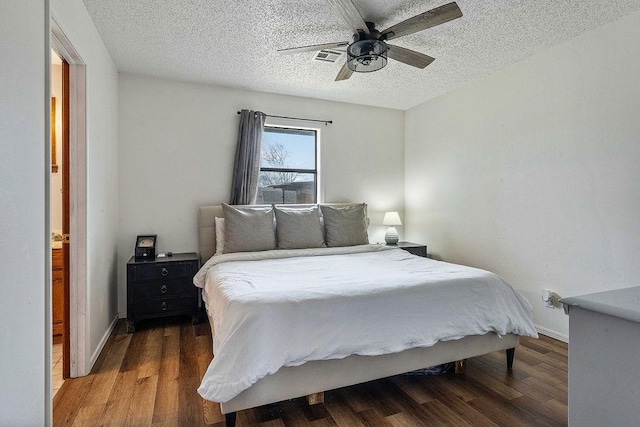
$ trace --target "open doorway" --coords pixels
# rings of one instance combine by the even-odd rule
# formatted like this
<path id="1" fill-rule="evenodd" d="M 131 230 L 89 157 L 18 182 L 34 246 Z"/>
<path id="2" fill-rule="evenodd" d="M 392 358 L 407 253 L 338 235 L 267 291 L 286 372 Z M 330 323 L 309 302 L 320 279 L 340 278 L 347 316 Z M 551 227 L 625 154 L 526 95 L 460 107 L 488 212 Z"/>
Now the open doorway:
<path id="1" fill-rule="evenodd" d="M 69 64 L 52 49 L 51 58 L 51 148 L 50 208 L 52 249 L 52 300 L 52 395 L 54 396 L 62 385 L 64 380 L 70 377 L 69 341 L 69 195 Z"/>
<path id="2" fill-rule="evenodd" d="M 51 208 L 56 210 L 51 212 L 51 230 L 55 233 L 59 230 L 59 237 L 54 237 L 53 249 L 60 247 L 60 259 L 58 279 L 62 278 L 62 292 L 56 290 L 56 270 L 52 271 L 52 326 L 53 342 L 61 342 L 59 349 L 52 348 L 52 363 L 60 356 L 61 377 L 52 377 L 52 392 L 56 384 L 56 379 L 73 378 L 86 375 L 88 370 L 86 318 L 87 254 L 87 239 L 86 150 L 86 65 L 79 54 L 53 17 L 51 21 L 51 37 L 52 59 L 59 58 L 62 92 L 61 100 L 56 100 L 55 116 L 59 124 L 51 129 L 56 131 L 56 141 L 51 140 L 52 163 L 49 167 L 52 175 L 50 192 Z M 54 205 L 54 199 L 60 195 L 61 212 Z M 54 173 L 54 159 L 61 162 L 57 166 L 59 172 Z M 56 269 L 56 259 L 52 257 L 52 269 Z M 56 96 L 52 81 L 52 96 Z M 62 301 L 58 308 L 56 299 Z"/>

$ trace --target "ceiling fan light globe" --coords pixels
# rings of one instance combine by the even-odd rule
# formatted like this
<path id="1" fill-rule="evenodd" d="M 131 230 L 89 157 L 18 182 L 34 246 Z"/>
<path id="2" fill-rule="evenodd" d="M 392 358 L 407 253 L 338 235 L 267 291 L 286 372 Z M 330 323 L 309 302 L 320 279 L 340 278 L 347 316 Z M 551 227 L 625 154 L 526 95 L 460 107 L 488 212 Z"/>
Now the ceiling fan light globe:
<path id="1" fill-rule="evenodd" d="M 383 41 L 377 40 L 361 40 L 355 42 L 348 46 L 347 51 L 347 65 L 349 69 L 355 72 L 370 72 L 382 69 L 387 63 L 387 46 Z"/>

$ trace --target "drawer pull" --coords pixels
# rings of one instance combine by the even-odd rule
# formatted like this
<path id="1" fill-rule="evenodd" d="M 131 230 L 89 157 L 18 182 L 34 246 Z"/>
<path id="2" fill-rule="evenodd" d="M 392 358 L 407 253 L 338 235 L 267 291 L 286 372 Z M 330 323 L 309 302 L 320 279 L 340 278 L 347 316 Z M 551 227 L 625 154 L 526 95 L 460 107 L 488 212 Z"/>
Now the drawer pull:
<path id="1" fill-rule="evenodd" d="M 164 294 L 167 292 L 167 287 L 166 285 L 162 285 L 160 289 L 160 291 L 163 295 Z"/>
<path id="2" fill-rule="evenodd" d="M 167 309 L 167 303 L 165 302 L 164 301 L 161 305 L 161 307 L 162 311 L 166 311 Z"/>
<path id="3" fill-rule="evenodd" d="M 162 276 L 167 276 L 168 274 L 168 270 L 166 268 L 162 268 L 161 272 Z"/>

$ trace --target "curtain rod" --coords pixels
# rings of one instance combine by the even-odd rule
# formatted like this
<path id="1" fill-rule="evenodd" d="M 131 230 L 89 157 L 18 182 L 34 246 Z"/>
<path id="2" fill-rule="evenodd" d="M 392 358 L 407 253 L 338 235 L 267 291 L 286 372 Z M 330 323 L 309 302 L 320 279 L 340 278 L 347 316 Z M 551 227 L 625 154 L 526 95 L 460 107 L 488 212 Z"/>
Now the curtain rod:
<path id="1" fill-rule="evenodd" d="M 289 117 L 283 116 L 271 115 L 265 114 L 265 116 L 275 118 L 288 119 L 305 121 L 316 122 L 325 123 L 325 125 L 334 123 L 330 120 L 325 120 L 311 119 L 303 118 Z M 237 114 L 241 114 L 241 111 L 237 111 Z"/>

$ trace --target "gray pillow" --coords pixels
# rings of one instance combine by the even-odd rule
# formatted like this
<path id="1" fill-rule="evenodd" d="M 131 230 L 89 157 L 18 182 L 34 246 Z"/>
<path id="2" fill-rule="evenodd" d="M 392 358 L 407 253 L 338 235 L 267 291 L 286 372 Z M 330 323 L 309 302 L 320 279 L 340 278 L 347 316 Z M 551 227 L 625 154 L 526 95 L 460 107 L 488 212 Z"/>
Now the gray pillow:
<path id="1" fill-rule="evenodd" d="M 222 203 L 225 220 L 225 234 L 224 253 L 242 252 L 271 250 L 276 248 L 276 238 L 274 226 L 274 216 L 272 207 L 248 207 L 238 208 Z"/>
<path id="2" fill-rule="evenodd" d="M 320 205 L 322 212 L 326 236 L 326 243 L 328 247 L 348 246 L 368 244 L 368 240 L 366 214 L 366 206 L 363 202 L 363 204 L 340 207 L 335 207 L 324 205 Z"/>
<path id="3" fill-rule="evenodd" d="M 320 219 L 320 212 L 318 206 L 295 208 L 275 207 L 277 242 L 278 249 L 296 249 L 325 247 L 322 225 Z"/>

